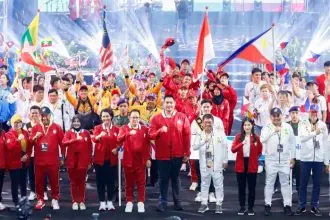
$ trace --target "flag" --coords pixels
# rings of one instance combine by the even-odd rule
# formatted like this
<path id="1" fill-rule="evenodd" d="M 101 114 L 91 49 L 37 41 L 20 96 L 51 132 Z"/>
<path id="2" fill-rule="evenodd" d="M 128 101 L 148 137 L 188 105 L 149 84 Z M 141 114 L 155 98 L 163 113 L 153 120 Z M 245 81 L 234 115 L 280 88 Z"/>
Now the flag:
<path id="1" fill-rule="evenodd" d="M 305 60 L 309 62 L 315 63 L 321 55 L 319 54 L 313 53 L 311 50 L 311 53 L 312 57 L 307 59 Z"/>
<path id="2" fill-rule="evenodd" d="M 41 47 L 48 47 L 52 46 L 52 39 L 50 38 L 46 38 L 42 40 L 41 43 Z"/>
<path id="3" fill-rule="evenodd" d="M 221 69 L 235 58 L 240 58 L 254 63 L 263 64 L 271 64 L 274 59 L 273 48 L 272 31 L 272 27 L 262 33 L 252 39 L 243 45 L 224 61 L 218 64 L 218 68 Z"/>
<path id="4" fill-rule="evenodd" d="M 284 63 L 278 64 L 275 65 L 276 71 L 282 76 L 289 71 L 290 67 L 289 66 L 285 61 Z M 266 67 L 267 71 L 272 72 L 274 69 L 273 64 L 266 64 Z"/>
<path id="5" fill-rule="evenodd" d="M 197 80 L 202 74 L 204 70 L 206 62 L 207 62 L 215 57 L 215 54 L 213 46 L 210 27 L 209 28 L 208 16 L 207 11 L 204 16 L 204 18 L 200 33 L 199 41 L 198 46 L 196 60 L 195 66 L 195 70 L 193 76 L 194 80 Z"/>
<path id="6" fill-rule="evenodd" d="M 288 43 L 289 42 L 281 42 L 280 45 L 281 49 L 285 49 Z"/>
<path id="7" fill-rule="evenodd" d="M 38 35 L 39 17 L 39 11 L 28 27 L 22 38 L 21 43 L 21 60 L 26 63 L 34 66 L 38 68 L 40 72 L 47 72 L 51 70 L 53 70 L 53 68 L 45 64 L 39 63 L 37 63 L 32 55 L 36 50 L 37 44 Z"/>
<path id="8" fill-rule="evenodd" d="M 101 72 L 103 73 L 111 69 L 113 62 L 113 52 L 109 36 L 106 28 L 105 17 L 105 11 L 104 9 L 103 16 L 103 32 L 102 45 L 100 49 L 101 65 Z"/>

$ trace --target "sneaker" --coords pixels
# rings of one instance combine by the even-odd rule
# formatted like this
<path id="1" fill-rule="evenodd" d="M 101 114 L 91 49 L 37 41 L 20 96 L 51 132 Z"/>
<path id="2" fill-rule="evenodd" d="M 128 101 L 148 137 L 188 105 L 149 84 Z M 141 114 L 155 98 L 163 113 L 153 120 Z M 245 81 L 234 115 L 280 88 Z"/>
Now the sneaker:
<path id="1" fill-rule="evenodd" d="M 315 216 L 319 217 L 323 215 L 322 214 L 319 209 L 320 208 L 314 207 L 312 208 L 311 209 L 311 214 L 312 212 Z"/>
<path id="2" fill-rule="evenodd" d="M 259 174 L 263 172 L 263 166 L 259 165 L 258 168 L 257 174 L 258 173 Z"/>
<path id="3" fill-rule="evenodd" d="M 126 214 L 127 213 L 131 213 L 133 209 L 133 203 L 131 202 L 127 202 L 125 209 Z"/>
<path id="4" fill-rule="evenodd" d="M 306 208 L 302 208 L 300 207 L 296 210 L 295 215 L 298 216 L 299 216 L 303 214 L 304 213 L 306 213 Z"/>
<path id="5" fill-rule="evenodd" d="M 142 202 L 138 202 L 137 206 L 138 208 L 138 213 L 144 213 L 145 211 L 144 203 Z"/>
<path id="6" fill-rule="evenodd" d="M 196 202 L 201 202 L 201 194 L 199 191 L 198 193 L 194 200 Z"/>
<path id="7" fill-rule="evenodd" d="M 291 206 L 285 206 L 284 209 L 284 215 L 287 216 L 292 216 L 293 214 L 292 209 L 291 211 Z"/>
<path id="8" fill-rule="evenodd" d="M 187 175 L 189 177 L 191 177 L 191 169 L 190 169 Z"/>
<path id="9" fill-rule="evenodd" d="M 36 198 L 36 194 L 35 193 L 31 191 L 28 198 L 29 201 L 34 201 Z"/>
<path id="10" fill-rule="evenodd" d="M 214 193 L 212 191 L 209 195 L 209 202 L 211 203 L 215 203 L 216 202 L 216 198 Z"/>
<path id="11" fill-rule="evenodd" d="M 99 211 L 105 211 L 106 209 L 106 202 L 102 201 L 104 202 L 100 202 Z"/>
<path id="12" fill-rule="evenodd" d="M 254 216 L 255 214 L 254 210 L 252 209 L 254 208 L 248 208 L 248 213 L 247 211 L 249 217 L 250 216 Z"/>
<path id="13" fill-rule="evenodd" d="M 106 206 L 107 210 L 111 211 L 114 210 L 115 210 L 115 208 L 112 202 L 113 201 L 107 201 L 107 205 Z"/>
<path id="14" fill-rule="evenodd" d="M 77 211 L 79 209 L 78 204 L 79 203 L 74 202 L 72 205 L 72 210 Z"/>
<path id="15" fill-rule="evenodd" d="M 180 171 L 186 171 L 187 168 L 186 163 L 183 163 L 180 169 Z"/>
<path id="16" fill-rule="evenodd" d="M 81 202 L 79 205 L 80 210 L 86 210 L 86 206 L 85 203 Z"/>
<path id="17" fill-rule="evenodd" d="M 174 206 L 174 210 L 178 211 L 182 211 L 183 209 L 182 205 L 180 204 L 182 203 L 175 203 Z"/>
<path id="18" fill-rule="evenodd" d="M 266 216 L 270 216 L 271 214 L 271 206 L 269 205 L 265 205 L 264 214 Z"/>
<path id="19" fill-rule="evenodd" d="M 48 201 L 48 197 L 47 192 L 44 192 L 44 196 L 43 200 L 46 201 Z"/>
<path id="20" fill-rule="evenodd" d="M 165 212 L 167 208 L 167 206 L 163 204 L 159 204 L 156 210 L 158 212 Z"/>
<path id="21" fill-rule="evenodd" d="M 216 206 L 215 213 L 218 214 L 222 214 L 223 213 L 222 208 L 222 206 L 217 204 Z"/>
<path id="22" fill-rule="evenodd" d="M 58 200 L 54 199 L 52 199 L 52 206 L 53 210 L 59 210 L 60 209 L 59 205 Z"/>
<path id="23" fill-rule="evenodd" d="M 198 185 L 198 183 L 196 182 L 192 182 L 191 186 L 190 186 L 189 190 L 194 191 L 195 191 Z"/>
<path id="24" fill-rule="evenodd" d="M 40 200 L 38 200 L 36 206 L 35 204 L 35 209 L 38 210 L 42 210 L 45 205 L 44 201 Z"/>
<path id="25" fill-rule="evenodd" d="M 199 213 L 204 213 L 209 210 L 208 205 L 202 204 L 201 204 L 200 208 L 198 210 Z"/>
<path id="26" fill-rule="evenodd" d="M 245 207 L 241 207 L 238 212 L 237 214 L 240 216 L 244 215 L 246 211 Z"/>
<path id="27" fill-rule="evenodd" d="M 2 210 L 6 209 L 6 206 L 2 203 L 0 201 L 0 211 L 4 211 Z"/>

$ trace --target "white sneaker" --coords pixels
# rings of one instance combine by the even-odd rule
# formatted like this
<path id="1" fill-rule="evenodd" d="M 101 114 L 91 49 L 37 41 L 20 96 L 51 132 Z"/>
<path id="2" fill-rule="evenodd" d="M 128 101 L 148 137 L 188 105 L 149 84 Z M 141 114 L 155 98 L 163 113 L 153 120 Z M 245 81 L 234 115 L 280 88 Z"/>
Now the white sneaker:
<path id="1" fill-rule="evenodd" d="M 106 202 L 100 202 L 99 211 L 105 211 L 106 209 Z"/>
<path id="2" fill-rule="evenodd" d="M 180 169 L 180 171 L 186 171 L 186 167 L 187 169 L 186 164 L 187 163 L 183 163 Z"/>
<path id="3" fill-rule="evenodd" d="M 106 204 L 107 210 L 112 211 L 110 210 L 115 210 L 115 208 L 112 202 L 113 201 L 107 201 L 107 206 Z"/>
<path id="4" fill-rule="evenodd" d="M 191 186 L 190 186 L 189 190 L 194 191 L 195 191 L 198 185 L 198 183 L 196 182 L 192 182 Z"/>
<path id="5" fill-rule="evenodd" d="M 259 173 L 259 174 L 263 172 L 263 166 L 260 166 L 259 164 L 257 173 Z"/>
<path id="6" fill-rule="evenodd" d="M 28 198 L 29 201 L 34 201 L 36 198 L 36 194 L 35 193 L 31 191 Z"/>
<path id="7" fill-rule="evenodd" d="M 195 198 L 195 202 L 201 202 L 201 194 L 202 193 L 198 192 L 196 197 Z"/>
<path id="8" fill-rule="evenodd" d="M 144 203 L 142 202 L 138 202 L 137 206 L 138 208 L 138 213 L 144 213 L 145 211 Z"/>
<path id="9" fill-rule="evenodd" d="M 212 191 L 209 195 L 209 202 L 211 203 L 215 203 L 216 202 L 216 198 L 214 193 Z"/>
<path id="10" fill-rule="evenodd" d="M 127 202 L 125 209 L 126 214 L 127 213 L 131 213 L 133 209 L 133 203 L 131 202 Z"/>
<path id="11" fill-rule="evenodd" d="M 80 210 L 86 210 L 86 206 L 85 203 L 81 202 L 79 205 Z"/>
<path id="12" fill-rule="evenodd" d="M 2 210 L 6 209 L 6 206 L 2 203 L 0 201 L 0 211 L 4 211 Z"/>
<path id="13" fill-rule="evenodd" d="M 48 201 L 48 197 L 47 192 L 44 192 L 44 196 L 43 200 L 46 201 Z"/>
<path id="14" fill-rule="evenodd" d="M 79 206 L 78 208 L 78 203 L 74 202 L 72 205 L 72 210 L 76 210 L 74 211 L 78 210 Z"/>
<path id="15" fill-rule="evenodd" d="M 52 206 L 53 210 L 59 210 L 60 209 L 59 205 L 58 200 L 52 199 Z"/>
<path id="16" fill-rule="evenodd" d="M 189 177 L 191 177 L 191 170 L 190 170 L 187 175 Z"/>

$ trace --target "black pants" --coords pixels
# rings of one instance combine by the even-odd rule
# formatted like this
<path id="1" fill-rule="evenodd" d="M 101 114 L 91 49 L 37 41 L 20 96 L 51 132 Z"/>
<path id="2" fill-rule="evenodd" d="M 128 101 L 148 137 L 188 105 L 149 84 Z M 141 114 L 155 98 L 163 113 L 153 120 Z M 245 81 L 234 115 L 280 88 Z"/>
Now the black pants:
<path id="1" fill-rule="evenodd" d="M 300 167 L 300 160 L 295 160 L 295 165 L 293 169 L 293 174 L 296 180 L 296 189 L 299 195 L 300 179 L 300 172 L 301 174 Z"/>
<path id="2" fill-rule="evenodd" d="M 109 160 L 105 161 L 102 166 L 97 164 L 95 164 L 95 171 L 96 175 L 97 189 L 99 200 L 100 202 L 104 202 L 106 198 L 105 197 L 105 192 L 107 189 L 107 201 L 112 201 L 114 195 L 115 189 L 115 183 L 117 170 L 117 166 L 111 166 L 110 162 Z"/>
<path id="3" fill-rule="evenodd" d="M 5 174 L 5 169 L 0 169 L 0 202 L 2 202 L 2 192 L 4 180 Z"/>
<path id="4" fill-rule="evenodd" d="M 179 196 L 179 187 L 180 181 L 179 176 L 180 170 L 182 163 L 182 159 L 184 158 L 173 158 L 169 160 L 158 160 L 159 177 L 160 195 L 160 203 L 164 205 L 167 205 L 168 199 L 168 192 L 169 182 L 171 179 L 172 190 L 172 194 L 174 203 L 176 204 L 180 203 Z"/>
<path id="5" fill-rule="evenodd" d="M 239 190 L 239 199 L 240 207 L 245 207 L 246 197 L 246 182 L 248 186 L 248 208 L 252 208 L 254 207 L 255 197 L 255 191 L 256 185 L 257 173 L 249 173 L 247 172 L 248 168 L 248 158 L 244 158 L 244 162 L 245 168 L 244 173 L 236 173 L 237 175 L 237 179 Z"/>
<path id="6" fill-rule="evenodd" d="M 20 169 L 15 169 L 9 170 L 10 177 L 11 181 L 11 187 L 12 199 L 15 205 L 17 205 L 19 201 L 18 198 L 18 189 L 20 188 L 21 197 L 22 197 L 26 196 L 27 192 L 27 169 L 28 168 L 24 167 Z"/>
<path id="7" fill-rule="evenodd" d="M 153 186 L 157 183 L 158 179 L 158 165 L 157 160 L 152 160 L 150 171 L 150 184 Z"/>
<path id="8" fill-rule="evenodd" d="M 198 185 L 196 189 L 197 192 L 200 192 L 201 190 L 201 178 L 200 169 L 199 160 L 196 160 L 195 164 L 196 168 L 195 168 L 197 173 L 198 179 Z M 215 192 L 215 190 L 213 182 L 213 178 L 211 178 L 211 181 L 209 189 L 209 193 Z"/>
<path id="9" fill-rule="evenodd" d="M 35 192 L 35 179 L 34 164 L 34 157 L 31 157 L 30 160 L 30 165 L 28 169 L 29 182 L 30 190 L 33 192 Z"/>

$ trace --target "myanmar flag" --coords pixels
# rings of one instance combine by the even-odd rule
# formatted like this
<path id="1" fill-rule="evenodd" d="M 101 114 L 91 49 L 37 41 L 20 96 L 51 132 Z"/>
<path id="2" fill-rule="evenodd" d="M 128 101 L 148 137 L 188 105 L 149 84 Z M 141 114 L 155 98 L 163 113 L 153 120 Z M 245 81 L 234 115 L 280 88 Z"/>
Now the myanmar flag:
<path id="1" fill-rule="evenodd" d="M 24 34 L 21 41 L 21 60 L 26 63 L 34 66 L 38 68 L 40 72 L 47 72 L 51 70 L 53 70 L 53 68 L 45 64 L 39 63 L 36 62 L 32 54 L 36 51 L 38 35 L 39 18 L 40 14 L 38 11 L 38 13 L 34 18 L 28 27 L 28 28 Z"/>
<path id="2" fill-rule="evenodd" d="M 41 47 L 48 47 L 52 46 L 52 39 L 50 38 L 46 38 L 42 40 L 41 43 Z"/>

